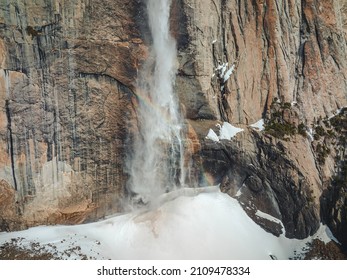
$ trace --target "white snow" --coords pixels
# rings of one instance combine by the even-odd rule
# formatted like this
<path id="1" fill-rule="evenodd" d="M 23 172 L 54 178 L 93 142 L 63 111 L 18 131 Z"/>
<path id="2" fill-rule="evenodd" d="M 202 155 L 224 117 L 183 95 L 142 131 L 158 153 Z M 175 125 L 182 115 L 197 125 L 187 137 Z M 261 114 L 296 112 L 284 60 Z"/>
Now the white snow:
<path id="1" fill-rule="evenodd" d="M 347 107 L 343 107 L 341 108 L 336 110 L 335 113 L 328 117 L 329 120 L 336 116 L 340 114 L 344 108 L 345 108 Z"/>
<path id="2" fill-rule="evenodd" d="M 216 133 L 211 129 L 209 129 L 208 136 L 207 134 L 206 139 L 208 139 L 212 140 L 216 142 L 219 142 L 219 139 Z"/>
<path id="3" fill-rule="evenodd" d="M 263 131 L 264 129 L 264 121 L 265 120 L 261 119 L 255 123 L 250 125 L 250 127 L 254 128 L 260 131 Z"/>
<path id="4" fill-rule="evenodd" d="M 242 194 L 242 188 L 238 189 L 237 194 L 236 192 L 235 197 L 240 197 Z"/>
<path id="5" fill-rule="evenodd" d="M 336 242 L 336 243 L 340 243 L 339 242 L 333 235 L 329 228 L 325 225 L 321 224 L 320 227 L 316 233 L 315 232 L 314 238 L 316 238 L 324 242 L 325 244 L 331 241 L 332 240 Z"/>
<path id="6" fill-rule="evenodd" d="M 223 84 L 224 83 L 229 79 L 233 72 L 235 68 L 235 64 L 232 64 L 230 68 L 227 71 L 228 65 L 228 63 L 224 63 L 222 64 L 221 64 L 215 69 L 218 73 L 219 77 L 223 80 Z"/>
<path id="7" fill-rule="evenodd" d="M 228 63 L 222 63 L 224 64 L 220 64 L 216 69 L 216 71 L 219 71 L 219 76 L 220 78 L 224 77 L 224 74 L 228 66 Z"/>
<path id="8" fill-rule="evenodd" d="M 255 214 L 256 216 L 266 219 L 270 221 L 281 225 L 283 230 L 285 230 L 285 228 L 281 220 L 274 217 L 270 215 L 259 210 L 257 210 Z M 285 232 L 284 233 L 285 235 Z"/>
<path id="9" fill-rule="evenodd" d="M 73 226 L 42 226 L 19 232 L 0 233 L 0 244 L 18 237 L 23 237 L 22 247 L 29 246 L 29 242 L 39 242 L 43 245 L 52 243 L 60 253 L 74 246 L 80 246 L 83 254 L 98 259 L 266 259 L 270 259 L 270 254 L 279 259 L 287 259 L 293 256 L 295 250 L 299 252 L 311 238 L 303 240 L 288 239 L 283 236 L 277 237 L 265 231 L 250 219 L 236 200 L 214 188 L 201 188 L 198 193 L 193 189 L 183 189 L 176 194 L 171 194 L 166 197 L 162 205 L 151 210 L 137 212 L 109 218 L 99 222 Z M 330 240 L 325 226 L 322 226 L 315 236 L 325 240 Z M 79 258 L 78 254 L 72 254 L 70 258 Z M 258 215 L 268 217 L 265 215 L 258 211 Z"/>
<path id="10" fill-rule="evenodd" d="M 220 134 L 219 139 L 225 139 L 230 140 L 238 133 L 243 131 L 243 129 L 236 127 L 227 122 L 224 122 L 220 130 Z"/>
<path id="11" fill-rule="evenodd" d="M 290 245 L 297 248 L 292 252 L 296 251 L 296 255 L 299 256 L 305 253 L 305 248 L 307 248 L 307 244 L 311 242 L 314 239 L 318 239 L 326 243 L 331 242 L 329 241 L 333 240 L 338 243 L 339 243 L 337 239 L 334 237 L 329 228 L 325 225 L 321 224 L 317 232 L 311 237 L 301 240 L 291 239 L 287 239 L 286 242 L 289 246 L 290 242 L 293 245 Z M 279 224 L 281 225 L 284 232 L 283 233 L 283 234 L 278 238 L 283 239 L 285 234 L 285 229 L 283 224 L 282 221 L 270 215 L 259 210 L 257 210 L 255 214 L 257 216 Z"/>
<path id="12" fill-rule="evenodd" d="M 259 210 L 257 210 L 257 212 L 255 214 L 256 216 L 261 217 L 268 220 L 273 222 L 282 224 L 281 220 L 278 219 L 270 215 Z"/>
<path id="13" fill-rule="evenodd" d="M 314 140 L 313 133 L 313 129 L 311 128 L 309 128 L 306 132 L 308 136 L 310 141 L 312 142 Z"/>
<path id="14" fill-rule="evenodd" d="M 297 105 L 297 101 L 292 101 L 291 104 L 291 106 L 293 106 Z"/>
<path id="15" fill-rule="evenodd" d="M 235 67 L 234 63 L 224 75 L 223 80 L 224 83 L 229 79 L 233 72 Z"/>
<path id="16" fill-rule="evenodd" d="M 215 125 L 219 128 L 219 136 L 211 129 L 210 129 L 206 138 L 207 139 L 214 140 L 212 141 L 218 142 L 223 139 L 230 140 L 238 133 L 243 131 L 243 129 L 236 127 L 227 122 L 224 122 L 221 127 L 220 123 Z"/>

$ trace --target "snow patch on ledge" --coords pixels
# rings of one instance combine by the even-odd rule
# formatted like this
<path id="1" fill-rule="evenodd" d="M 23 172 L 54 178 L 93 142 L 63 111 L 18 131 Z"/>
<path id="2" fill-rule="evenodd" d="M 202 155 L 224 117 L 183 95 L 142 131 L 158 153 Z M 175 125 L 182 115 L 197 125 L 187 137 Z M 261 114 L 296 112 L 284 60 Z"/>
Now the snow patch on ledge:
<path id="1" fill-rule="evenodd" d="M 224 83 L 229 79 L 233 72 L 235 67 L 234 63 L 224 75 L 223 80 Z"/>
<path id="2" fill-rule="evenodd" d="M 335 113 L 328 117 L 329 120 L 340 114 L 341 114 L 342 110 L 344 110 L 346 108 L 347 108 L 347 107 L 342 107 L 342 108 L 336 110 Z"/>
<path id="3" fill-rule="evenodd" d="M 250 127 L 254 128 L 260 131 L 263 131 L 264 129 L 264 121 L 265 120 L 261 119 L 255 123 L 250 125 Z"/>
<path id="4" fill-rule="evenodd" d="M 220 78 L 222 78 L 223 77 L 226 70 L 228 66 L 228 63 L 225 63 L 221 64 L 215 69 L 218 73 Z"/>
<path id="5" fill-rule="evenodd" d="M 238 133 L 243 131 L 243 129 L 236 127 L 227 122 L 224 122 L 220 130 L 220 134 L 219 139 L 225 139 L 230 140 Z"/>
<path id="6" fill-rule="evenodd" d="M 215 141 L 215 142 L 219 142 L 219 139 L 216 133 L 211 129 L 209 129 L 209 132 L 207 136 L 206 135 L 206 139 L 209 139 Z"/>
<path id="7" fill-rule="evenodd" d="M 268 220 L 275 223 L 281 224 L 284 230 L 284 225 L 283 225 L 281 220 L 274 217 L 270 215 L 259 210 L 256 210 L 258 211 L 254 214 L 257 216 Z"/>
<path id="8" fill-rule="evenodd" d="M 297 105 L 297 101 L 292 101 L 291 104 L 291 106 L 293 106 Z"/>
<path id="9" fill-rule="evenodd" d="M 311 143 L 314 139 L 313 134 L 313 129 L 311 128 L 309 128 L 306 132 Z"/>
<path id="10" fill-rule="evenodd" d="M 239 189 L 238 190 L 234 197 L 238 198 L 239 197 L 242 195 L 242 187 Z"/>
<path id="11" fill-rule="evenodd" d="M 243 129 L 241 128 L 236 127 L 227 122 L 224 122 L 221 127 L 218 123 L 216 126 L 219 127 L 220 131 L 219 132 L 219 136 L 211 129 L 210 129 L 206 138 L 212 140 L 216 142 L 219 142 L 219 140 L 223 140 L 223 139 L 227 140 L 231 140 L 236 134 L 243 131 Z"/>
<path id="12" fill-rule="evenodd" d="M 219 64 L 219 66 L 214 70 L 218 73 L 217 74 L 222 81 L 223 85 L 228 80 L 234 71 L 235 69 L 235 64 L 232 64 L 228 70 L 228 63 L 222 63 L 224 64 Z"/>

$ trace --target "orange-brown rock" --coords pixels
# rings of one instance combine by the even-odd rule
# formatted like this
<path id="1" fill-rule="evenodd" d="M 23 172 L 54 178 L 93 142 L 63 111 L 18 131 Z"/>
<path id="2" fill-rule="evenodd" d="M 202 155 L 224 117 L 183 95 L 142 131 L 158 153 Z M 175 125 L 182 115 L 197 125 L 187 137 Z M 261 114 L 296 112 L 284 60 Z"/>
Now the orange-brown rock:
<path id="1" fill-rule="evenodd" d="M 337 109 L 347 105 L 346 93 L 347 87 L 345 81 L 347 76 L 346 55 L 347 57 L 346 34 L 347 11 L 345 1 L 338 0 L 254 1 L 226 1 L 220 0 L 208 1 L 186 0 L 182 8 L 187 18 L 192 19 L 187 22 L 186 35 L 190 42 L 185 49 L 181 49 L 179 55 L 180 64 L 178 82 L 178 87 L 182 93 L 181 99 L 188 109 L 186 116 L 191 119 L 223 119 L 235 123 L 251 124 L 266 115 L 274 98 L 278 98 L 282 102 L 296 102 L 301 114 L 299 119 L 311 125 L 317 117 L 333 114 Z M 234 63 L 235 71 L 227 81 L 220 77 L 216 70 L 218 66 L 228 62 L 227 71 Z"/>
<path id="2" fill-rule="evenodd" d="M 190 154 L 194 154 L 201 150 L 201 146 L 200 141 L 197 134 L 192 126 L 188 122 L 187 126 L 188 128 L 187 137 L 186 135 L 188 142 L 188 149 Z"/>
<path id="3" fill-rule="evenodd" d="M 316 148 L 323 140 L 312 140 L 303 131 L 279 140 L 268 131 L 254 131 L 246 126 L 262 118 L 268 126 L 275 114 L 286 125 L 314 131 L 320 118 L 330 117 L 335 111 L 347 105 L 347 64 L 347 3 L 343 0 L 293 0 L 285 1 L 263 0 L 228 1 L 222 0 L 174 0 L 171 12 L 171 32 L 178 42 L 177 75 L 175 87 L 183 114 L 186 118 L 187 162 L 192 158 L 192 177 L 202 184 L 221 184 L 223 190 L 234 197 L 242 188 L 243 200 L 251 200 L 255 207 L 282 220 L 288 236 L 302 238 L 314 233 L 320 222 L 320 194 L 324 192 L 336 170 L 338 151 L 332 151 L 322 165 Z M 136 110 L 141 93 L 136 88 L 137 74 L 148 54 L 148 47 L 152 39 L 146 25 L 145 0 L 123 1 L 118 0 L 88 1 L 37 0 L 33 2 L 12 0 L 0 3 L 0 181 L 0 217 L 1 229 L 5 230 L 50 223 L 77 223 L 93 220 L 121 209 L 127 180 L 126 161 L 133 135 L 139 131 Z M 216 124 L 225 121 L 241 126 L 246 130 L 233 139 L 216 142 L 205 138 L 211 127 L 218 134 Z M 225 75 L 234 66 L 233 73 Z"/>
<path id="4" fill-rule="evenodd" d="M 0 217 L 4 220 L 14 219 L 15 223 L 11 223 L 11 230 L 39 224 L 66 223 L 72 224 L 95 219 L 120 210 L 127 176 L 124 166 L 129 133 L 127 128 L 135 121 L 132 99 L 136 84 L 137 72 L 147 54 L 142 28 L 144 14 L 142 1 L 134 1 L 130 3 L 108 0 L 100 2 L 80 1 L 71 2 L 44 0 L 33 3 L 22 1 L 0 3 L 0 178 L 4 183 L 1 188 L 0 193 L 3 203 L 0 210 Z M 17 210 L 13 211 L 14 204 Z"/>
<path id="5" fill-rule="evenodd" d="M 15 228 L 14 223 L 16 219 L 16 211 L 15 207 L 16 203 L 15 198 L 15 192 L 13 188 L 5 181 L 4 180 L 0 180 L 0 214 L 1 212 L 0 221 L 0 231 L 8 231 Z"/>

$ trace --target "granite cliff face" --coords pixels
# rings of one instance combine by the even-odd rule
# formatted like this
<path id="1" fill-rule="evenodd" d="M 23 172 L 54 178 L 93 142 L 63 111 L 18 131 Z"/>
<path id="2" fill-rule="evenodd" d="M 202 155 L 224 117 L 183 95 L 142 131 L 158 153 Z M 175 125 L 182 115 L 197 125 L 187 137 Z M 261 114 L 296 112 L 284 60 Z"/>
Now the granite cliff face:
<path id="1" fill-rule="evenodd" d="M 196 162 L 202 162 L 204 169 L 216 183 L 221 183 L 222 190 L 238 198 L 245 209 L 262 226 L 276 234 L 282 230 L 275 225 L 268 225 L 260 218 L 254 217 L 257 209 L 282 219 L 287 236 L 302 238 L 315 232 L 326 212 L 335 213 L 335 234 L 345 227 L 344 208 L 346 204 L 341 188 L 334 191 L 336 205 L 321 209 L 321 202 L 326 199 L 322 195 L 332 184 L 332 176 L 338 172 L 341 162 L 345 162 L 344 153 L 345 145 L 338 139 L 345 136 L 343 132 L 330 123 L 330 119 L 340 109 L 346 106 L 347 99 L 346 70 L 347 47 L 346 42 L 346 2 L 338 1 L 183 1 L 182 6 L 187 24 L 181 39 L 190 42 L 180 50 L 177 86 L 188 121 L 200 139 L 201 148 L 195 155 Z M 216 142 L 209 139 L 204 139 L 211 127 L 218 136 L 219 130 L 215 125 L 220 121 L 225 121 L 245 129 L 233 139 Z M 259 131 L 248 126 L 260 119 L 265 119 L 265 131 Z M 229 77 L 227 71 L 233 67 L 233 74 Z"/>
<path id="2" fill-rule="evenodd" d="M 136 22 L 142 4 L 134 1 L 126 5 L 121 1 L 103 1 L 97 4 L 87 1 L 57 1 L 43 0 L 34 2 L 22 1 L 2 1 L 0 5 L 0 105 L 0 151 L 1 205 L 11 205 L 7 212 L 2 213 L 5 228 L 14 229 L 19 225 L 24 227 L 39 223 L 74 223 L 81 222 L 87 218 L 97 218 L 119 209 L 125 179 L 124 164 L 128 119 L 133 119 L 132 97 L 138 68 L 146 53 L 139 27 Z"/>
<path id="3" fill-rule="evenodd" d="M 345 159 L 344 141 L 334 141 L 344 134 L 327 119 L 347 105 L 347 43 L 347 3 L 342 0 L 296 0 L 284 1 L 262 0 L 173 0 L 171 12 L 171 26 L 178 50 L 176 88 L 186 122 L 187 146 L 192 166 L 190 175 L 198 180 L 199 184 L 220 183 L 222 190 L 239 199 L 247 212 L 266 229 L 278 235 L 283 229 L 278 225 L 270 224 L 254 215 L 258 209 L 282 220 L 288 237 L 303 238 L 314 233 L 323 217 L 326 222 L 334 220 L 336 233 L 341 232 L 346 222 L 346 215 L 338 219 L 336 215 L 346 204 L 343 185 L 333 187 L 333 176 L 341 173 L 338 168 Z M 147 55 L 150 38 L 144 10 L 145 1 L 97 1 L 79 0 L 67 2 L 60 0 L 41 0 L 34 3 L 23 1 L 9 1 L 0 3 L 0 225 L 4 231 L 44 223 L 77 223 L 98 218 L 121 209 L 122 196 L 128 195 L 124 186 L 127 179 L 126 158 L 133 134 L 137 132 L 136 112 L 137 100 L 136 80 L 138 71 Z M 206 138 L 210 128 L 219 134 L 218 124 L 228 122 L 245 130 L 230 140 L 214 141 Z M 265 130 L 261 131 L 248 126 L 262 118 L 265 122 Z M 325 196 L 330 203 L 321 203 Z"/>
<path id="4" fill-rule="evenodd" d="M 186 80 L 193 76 L 196 77 L 195 89 L 207 103 L 199 110 L 193 106 L 187 106 L 187 117 L 191 119 L 206 118 L 227 120 L 236 123 L 249 124 L 268 114 L 271 103 L 277 97 L 282 103 L 294 102 L 299 111 L 299 119 L 312 124 L 315 118 L 328 115 L 346 104 L 346 64 L 346 4 L 342 1 L 249 1 L 238 1 L 184 1 L 183 9 L 187 20 L 187 32 L 190 44 L 181 52 L 179 78 Z M 233 76 L 225 82 L 216 71 L 218 66 L 225 63 L 234 64 L 235 68 Z M 189 104 L 194 104 L 197 97 L 193 94 L 187 96 L 182 89 L 182 99 Z"/>

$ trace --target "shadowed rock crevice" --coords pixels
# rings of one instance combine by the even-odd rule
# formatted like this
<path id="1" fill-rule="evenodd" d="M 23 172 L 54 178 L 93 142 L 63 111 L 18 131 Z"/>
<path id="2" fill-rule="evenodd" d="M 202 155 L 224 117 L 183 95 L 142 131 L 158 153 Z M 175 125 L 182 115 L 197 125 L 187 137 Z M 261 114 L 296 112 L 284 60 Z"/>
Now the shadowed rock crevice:
<path id="1" fill-rule="evenodd" d="M 17 184 L 15 172 L 15 165 L 13 147 L 13 138 L 12 133 L 11 118 L 9 105 L 9 101 L 7 99 L 5 102 L 6 115 L 7 119 L 8 137 L 9 138 L 8 141 L 9 151 L 11 162 L 11 167 L 14 185 L 14 188 L 17 192 Z"/>

